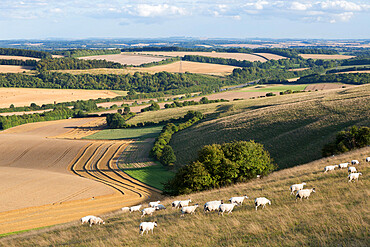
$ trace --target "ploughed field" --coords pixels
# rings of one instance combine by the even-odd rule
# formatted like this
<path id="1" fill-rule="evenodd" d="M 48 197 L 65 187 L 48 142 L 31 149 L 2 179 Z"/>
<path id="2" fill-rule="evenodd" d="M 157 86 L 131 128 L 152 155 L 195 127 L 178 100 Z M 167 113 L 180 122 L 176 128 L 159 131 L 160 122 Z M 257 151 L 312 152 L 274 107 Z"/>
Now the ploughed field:
<path id="1" fill-rule="evenodd" d="M 72 119 L 65 120 L 35 123 L 18 126 L 4 131 L 0 133 L 0 185 L 2 189 L 0 193 L 0 234 L 46 226 L 67 222 L 89 214 L 101 214 L 116 210 L 123 206 L 132 205 L 141 202 L 149 198 L 158 196 L 158 190 L 136 181 L 121 171 L 117 165 L 117 160 L 130 141 L 97 141 L 74 140 L 73 133 L 78 138 L 91 133 L 88 125 L 95 126 L 101 119 Z M 84 126 L 82 129 L 77 126 Z M 85 134 L 81 133 L 85 130 Z"/>

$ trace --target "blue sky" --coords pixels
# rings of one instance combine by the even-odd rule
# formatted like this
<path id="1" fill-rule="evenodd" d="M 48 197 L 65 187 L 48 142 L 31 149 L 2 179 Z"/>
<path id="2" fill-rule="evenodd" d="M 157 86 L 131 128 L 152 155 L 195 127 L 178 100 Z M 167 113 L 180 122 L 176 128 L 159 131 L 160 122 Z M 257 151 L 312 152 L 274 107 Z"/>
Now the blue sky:
<path id="1" fill-rule="evenodd" d="M 175 0 L 169 1 L 151 0 L 23 0 L 0 0 L 0 39 L 33 39 L 56 38 L 78 39 L 83 38 L 152 38 L 178 36 L 218 38 L 252 38 L 256 37 L 265 38 L 370 38 L 370 0 L 222 0 Z"/>

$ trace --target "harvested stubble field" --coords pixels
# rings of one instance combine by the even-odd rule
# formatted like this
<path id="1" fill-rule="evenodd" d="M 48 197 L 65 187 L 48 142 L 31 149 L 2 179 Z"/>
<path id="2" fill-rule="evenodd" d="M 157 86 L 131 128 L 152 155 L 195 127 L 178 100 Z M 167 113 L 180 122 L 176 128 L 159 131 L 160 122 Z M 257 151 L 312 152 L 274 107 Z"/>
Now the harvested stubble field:
<path id="1" fill-rule="evenodd" d="M 335 137 L 335 133 L 353 125 L 364 126 L 370 126 L 370 84 L 348 88 L 344 88 L 325 91 L 311 92 L 233 102 L 228 103 L 219 108 L 219 113 L 213 118 L 206 119 L 180 132 L 175 133 L 172 138 L 170 144 L 173 148 L 177 159 L 176 165 L 184 165 L 195 159 L 198 151 L 201 147 L 208 144 L 229 142 L 237 140 L 254 140 L 264 145 L 281 169 L 309 162 L 321 157 L 321 147 Z"/>
<path id="2" fill-rule="evenodd" d="M 14 56 L 4 55 L 0 55 L 0 59 L 4 59 L 13 60 L 11 59 L 18 60 L 24 60 L 22 61 L 29 60 L 35 60 L 37 61 L 41 59 L 37 58 L 30 57 L 20 56 Z"/>
<path id="3" fill-rule="evenodd" d="M 7 108 L 12 104 L 17 107 L 18 106 L 28 106 L 32 103 L 36 103 L 37 105 L 48 104 L 73 101 L 80 100 L 84 100 L 102 98 L 113 98 L 120 95 L 108 90 L 91 90 L 69 89 L 50 89 L 28 88 L 0 88 L 0 108 Z"/>
<path id="4" fill-rule="evenodd" d="M 31 71 L 34 67 L 30 66 L 26 66 L 8 65 L 0 65 L 0 73 L 18 73 L 27 72 Z"/>
<path id="5" fill-rule="evenodd" d="M 103 55 L 91 56 L 83 57 L 79 57 L 79 59 L 90 60 L 105 60 L 118 63 L 125 65 L 139 65 L 147 63 L 163 61 L 162 60 L 166 59 L 166 57 L 156 57 L 152 56 L 135 54 L 129 53 L 122 53 L 120 54 Z"/>
<path id="6" fill-rule="evenodd" d="M 274 60 L 285 59 L 287 58 L 279 55 L 278 55 L 270 53 L 253 53 L 261 56 L 262 56 L 268 59 L 269 60 Z"/>
<path id="7" fill-rule="evenodd" d="M 138 54 L 145 54 L 155 56 L 176 57 L 182 57 L 186 55 L 195 55 L 208 57 L 223 58 L 230 59 L 234 59 L 242 61 L 244 60 L 251 61 L 260 61 L 265 63 L 266 59 L 256 55 L 244 53 L 233 53 L 213 52 L 135 52 Z"/>
<path id="8" fill-rule="evenodd" d="M 369 194 L 369 163 L 364 162 L 364 157 L 369 156 L 370 148 L 368 147 L 341 155 L 322 159 L 300 166 L 275 172 L 267 177 L 228 187 L 172 198 L 163 199 L 161 203 L 168 209 L 156 212 L 142 220 L 139 213 L 120 213 L 104 219 L 108 222 L 104 225 L 90 227 L 86 225 L 81 226 L 77 221 L 72 225 L 36 230 L 27 234 L 22 234 L 1 239 L 0 244 L 7 246 L 49 246 L 53 245 L 76 246 L 230 246 L 369 246 L 369 220 L 367 195 Z M 202 213 L 202 207 L 205 202 L 213 200 L 227 200 L 233 196 L 240 196 L 246 194 L 250 197 L 241 206 L 237 206 L 231 215 L 219 216 L 216 212 Z M 338 170 L 328 173 L 323 173 L 323 169 L 326 165 L 337 164 L 347 162 L 352 159 L 359 159 L 361 163 L 357 168 L 364 174 L 357 183 L 348 183 L 348 174 L 346 170 Z M 191 197 L 192 205 L 199 202 L 200 206 L 196 211 L 195 215 L 186 215 L 182 219 L 179 209 L 172 209 L 170 205 L 173 200 L 183 200 Z M 310 199 L 296 202 L 294 196 L 288 191 L 291 184 L 306 182 L 306 189 L 315 187 L 316 193 L 311 194 Z M 158 221 L 158 226 L 154 230 L 154 234 L 139 236 L 139 225 L 141 221 Z M 254 198 L 263 196 L 271 200 L 272 204 L 256 211 L 254 207 Z"/>
<path id="9" fill-rule="evenodd" d="M 322 59 L 326 60 L 337 59 L 341 60 L 342 59 L 347 59 L 352 58 L 355 56 L 341 55 L 335 55 L 317 54 L 298 54 L 305 59 Z"/>
<path id="10" fill-rule="evenodd" d="M 0 184 L 3 189 L 0 195 L 1 206 L 0 221 L 0 234 L 63 223 L 76 219 L 88 214 L 101 214 L 116 210 L 123 206 L 132 205 L 143 201 L 150 197 L 157 198 L 159 191 L 136 181 L 119 170 L 116 163 L 118 158 L 128 142 L 103 141 L 97 142 L 78 140 L 73 141 L 46 137 L 56 136 L 60 137 L 69 130 L 92 121 L 92 119 L 66 120 L 35 123 L 18 126 L 7 130 L 0 133 Z M 79 176 L 72 174 L 70 170 Z M 78 132 L 78 136 L 83 135 Z"/>
<path id="11" fill-rule="evenodd" d="M 15 112 L 10 112 L 0 113 L 0 116 L 5 116 L 18 115 L 29 114 L 40 113 L 38 114 L 54 110 L 52 109 L 47 109 L 47 110 L 31 111 Z"/>
<path id="12" fill-rule="evenodd" d="M 353 85 L 338 83 L 320 83 L 318 84 L 309 84 L 305 89 L 305 91 L 325 90 L 337 89 L 342 88 L 348 88 L 353 87 Z"/>

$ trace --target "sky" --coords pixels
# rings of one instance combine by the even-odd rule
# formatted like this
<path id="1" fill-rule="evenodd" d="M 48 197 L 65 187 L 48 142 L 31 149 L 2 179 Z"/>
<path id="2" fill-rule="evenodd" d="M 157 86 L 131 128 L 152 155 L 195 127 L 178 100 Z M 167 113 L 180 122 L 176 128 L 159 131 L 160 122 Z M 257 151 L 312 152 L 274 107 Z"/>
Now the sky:
<path id="1" fill-rule="evenodd" d="M 327 39 L 370 39 L 370 0 L 222 0 L 174 0 L 168 1 L 154 0 L 13 0 L 0 0 L 0 40 L 17 39 L 43 39 L 54 38 L 73 39 L 96 38 L 160 38 L 182 36 L 200 38 L 276 38 Z"/>

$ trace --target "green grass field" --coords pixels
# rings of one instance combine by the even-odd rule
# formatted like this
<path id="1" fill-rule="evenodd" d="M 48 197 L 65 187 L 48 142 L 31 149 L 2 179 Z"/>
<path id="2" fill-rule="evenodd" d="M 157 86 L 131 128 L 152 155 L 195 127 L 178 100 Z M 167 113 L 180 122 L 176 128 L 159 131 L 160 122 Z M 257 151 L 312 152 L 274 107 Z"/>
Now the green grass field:
<path id="1" fill-rule="evenodd" d="M 177 197 L 164 198 L 160 202 L 168 209 L 154 212 L 153 216 L 147 216 L 141 219 L 140 213 L 117 212 L 115 215 L 101 216 L 107 224 L 89 227 L 88 223 L 83 225 L 77 221 L 66 226 L 61 225 L 52 227 L 47 231 L 43 230 L 37 230 L 22 234 L 1 238 L 0 245 L 9 247 L 30 246 L 180 246 L 257 246 L 339 246 L 362 247 L 369 246 L 369 204 L 368 196 L 370 185 L 369 175 L 370 169 L 369 163 L 364 162 L 364 158 L 370 154 L 370 148 L 367 147 L 356 151 L 320 160 L 300 166 L 275 172 L 262 179 L 257 179 L 225 188 L 221 188 Z M 202 209 L 205 202 L 213 200 L 222 200 L 226 201 L 233 196 L 241 196 L 246 194 L 250 197 L 244 201 L 242 206 L 235 207 L 232 214 L 221 216 L 215 212 L 203 213 Z M 344 162 L 353 159 L 359 159 L 361 163 L 357 168 L 363 173 L 358 182 L 348 183 L 348 174 L 346 170 L 337 170 L 327 173 L 323 173 L 323 169 L 326 165 Z M 311 194 L 310 199 L 296 202 L 294 195 L 290 195 L 289 188 L 291 184 L 306 182 L 305 188 L 315 188 L 316 192 Z M 187 215 L 181 217 L 180 209 L 171 209 L 171 201 L 182 200 L 191 198 L 191 206 L 199 202 L 199 206 L 194 215 Z M 158 225 L 151 234 L 139 236 L 139 224 L 144 221 L 157 221 Z M 260 208 L 256 211 L 254 207 L 254 199 L 262 196 L 271 200 L 271 205 L 267 205 L 265 209 Z"/>
<path id="2" fill-rule="evenodd" d="M 306 163 L 320 158 L 323 145 L 334 139 L 336 133 L 353 125 L 364 126 L 370 126 L 370 85 L 336 90 L 295 94 L 257 99 L 231 102 L 225 107 L 225 111 L 214 117 L 209 117 L 190 127 L 173 135 L 170 144 L 173 148 L 177 159 L 176 166 L 182 166 L 196 159 L 198 150 L 205 145 L 243 140 L 254 140 L 264 145 L 280 169 Z"/>
<path id="3" fill-rule="evenodd" d="M 130 169 L 124 169 L 125 174 L 126 173 L 132 177 L 142 182 L 158 189 L 163 190 L 163 183 L 167 182 L 170 179 L 174 176 L 174 173 L 168 170 L 160 164 L 156 164 L 158 165 L 154 165 L 146 167 Z"/>
<path id="4" fill-rule="evenodd" d="M 240 90 L 237 91 L 241 92 L 282 92 L 288 90 L 296 91 L 300 91 L 304 90 L 307 86 L 306 84 L 301 84 L 303 85 L 289 85 L 273 86 L 263 85 L 265 86 L 258 88 L 259 87 L 247 88 Z"/>
<path id="5" fill-rule="evenodd" d="M 127 96 L 128 91 L 114 90 L 110 90 L 110 91 L 115 93 L 121 96 Z"/>
<path id="6" fill-rule="evenodd" d="M 83 139 L 104 140 L 110 140 L 131 139 L 139 139 L 156 138 L 159 134 L 161 131 L 163 126 L 156 126 L 152 127 L 139 128 L 117 129 L 106 129 L 98 132 L 92 135 L 84 137 Z"/>

